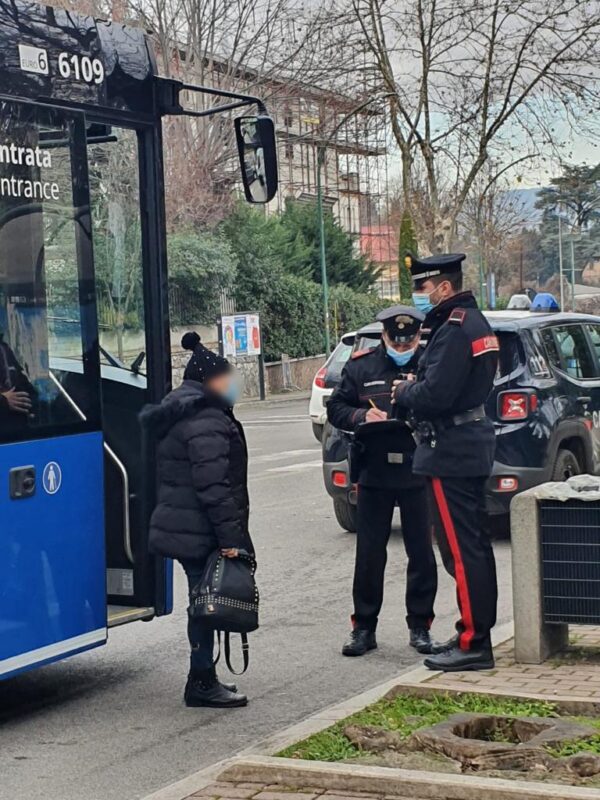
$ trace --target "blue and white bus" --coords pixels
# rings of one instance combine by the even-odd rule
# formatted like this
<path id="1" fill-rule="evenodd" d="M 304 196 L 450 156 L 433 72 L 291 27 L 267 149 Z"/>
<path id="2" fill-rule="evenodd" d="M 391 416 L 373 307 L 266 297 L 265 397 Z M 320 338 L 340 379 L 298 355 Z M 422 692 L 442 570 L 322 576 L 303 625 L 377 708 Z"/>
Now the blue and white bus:
<path id="1" fill-rule="evenodd" d="M 266 203 L 276 191 L 277 175 L 274 126 L 258 98 L 186 85 L 159 76 L 149 40 L 141 30 L 19 0 L 0 0 L 0 679 L 105 643 L 110 626 L 170 613 L 172 606 L 172 570 L 169 562 L 147 553 L 147 527 L 154 500 L 153 442 L 143 441 L 136 417 L 144 403 L 158 401 L 171 386 L 161 119 L 170 113 L 203 115 L 255 104 L 256 114 L 234 120 L 247 200 Z M 219 105 L 206 111 L 187 112 L 180 103 L 181 90 L 220 96 Z M 137 357 L 127 360 L 124 340 L 135 328 Z"/>

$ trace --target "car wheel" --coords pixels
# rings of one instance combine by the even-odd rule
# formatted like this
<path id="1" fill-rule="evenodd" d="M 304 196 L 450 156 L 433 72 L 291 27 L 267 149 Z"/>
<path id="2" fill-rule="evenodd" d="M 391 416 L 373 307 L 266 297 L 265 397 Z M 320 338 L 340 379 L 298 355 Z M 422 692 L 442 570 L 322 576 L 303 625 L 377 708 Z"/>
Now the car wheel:
<path id="1" fill-rule="evenodd" d="M 335 516 L 340 526 L 349 532 L 353 533 L 356 532 L 356 515 L 357 517 L 356 507 L 350 503 L 346 497 L 335 497 L 333 501 Z"/>
<path id="2" fill-rule="evenodd" d="M 312 430 L 314 435 L 318 442 L 322 442 L 323 438 L 323 426 L 319 423 L 312 422 Z"/>
<path id="3" fill-rule="evenodd" d="M 559 449 L 553 469 L 551 479 L 553 481 L 564 481 L 571 477 L 583 473 L 576 455 L 571 450 L 565 449 Z"/>

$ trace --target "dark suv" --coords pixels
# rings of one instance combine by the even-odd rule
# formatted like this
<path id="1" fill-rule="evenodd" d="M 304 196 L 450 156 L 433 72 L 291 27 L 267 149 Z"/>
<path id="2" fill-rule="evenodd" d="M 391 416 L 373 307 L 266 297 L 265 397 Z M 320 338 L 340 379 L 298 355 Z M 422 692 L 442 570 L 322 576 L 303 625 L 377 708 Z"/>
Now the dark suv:
<path id="1" fill-rule="evenodd" d="M 502 311 L 485 314 L 500 341 L 499 366 L 493 389 L 487 404 L 487 412 L 496 427 L 496 458 L 487 489 L 487 506 L 491 527 L 506 529 L 511 498 L 519 492 L 549 480 L 562 481 L 575 474 L 600 472 L 600 317 L 573 313 L 543 313 Z M 341 526 L 351 531 L 355 530 L 355 488 L 350 485 L 346 459 L 348 435 L 327 425 L 323 443 L 324 477 L 327 491 L 332 496 L 337 519 Z"/>

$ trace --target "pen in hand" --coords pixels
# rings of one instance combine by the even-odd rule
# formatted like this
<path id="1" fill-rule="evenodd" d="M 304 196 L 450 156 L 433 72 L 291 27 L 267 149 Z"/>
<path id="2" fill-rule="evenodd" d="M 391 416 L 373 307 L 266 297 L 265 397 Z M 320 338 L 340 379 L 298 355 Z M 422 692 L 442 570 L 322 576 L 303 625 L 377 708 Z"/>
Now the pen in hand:
<path id="1" fill-rule="evenodd" d="M 369 403 L 371 407 L 367 412 L 366 419 L 367 422 L 375 422 L 387 420 L 388 416 L 386 412 L 378 408 L 374 401 L 369 397 Z"/>

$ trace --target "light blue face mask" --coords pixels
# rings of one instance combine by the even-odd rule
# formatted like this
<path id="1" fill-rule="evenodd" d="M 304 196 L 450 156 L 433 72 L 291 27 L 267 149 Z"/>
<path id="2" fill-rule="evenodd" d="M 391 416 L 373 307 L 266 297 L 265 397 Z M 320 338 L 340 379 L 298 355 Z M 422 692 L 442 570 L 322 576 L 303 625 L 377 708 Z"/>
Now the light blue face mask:
<path id="1" fill-rule="evenodd" d="M 223 397 L 229 406 L 232 407 L 239 401 L 241 394 L 241 387 L 240 382 L 236 378 L 232 377 L 226 390 L 223 394 Z"/>
<path id="2" fill-rule="evenodd" d="M 412 358 L 416 352 L 416 348 L 415 348 L 401 352 L 398 352 L 390 347 L 386 348 L 388 356 L 394 361 L 394 363 L 399 367 L 407 366 L 406 365 Z"/>
<path id="3" fill-rule="evenodd" d="M 430 300 L 431 295 L 427 293 L 412 293 L 412 299 L 415 306 L 422 313 L 426 314 L 434 308 L 434 304 Z"/>

